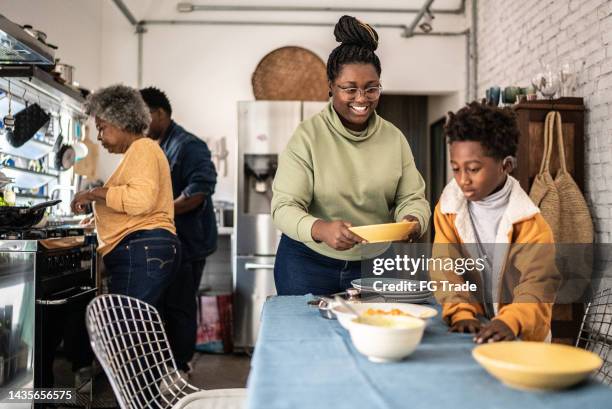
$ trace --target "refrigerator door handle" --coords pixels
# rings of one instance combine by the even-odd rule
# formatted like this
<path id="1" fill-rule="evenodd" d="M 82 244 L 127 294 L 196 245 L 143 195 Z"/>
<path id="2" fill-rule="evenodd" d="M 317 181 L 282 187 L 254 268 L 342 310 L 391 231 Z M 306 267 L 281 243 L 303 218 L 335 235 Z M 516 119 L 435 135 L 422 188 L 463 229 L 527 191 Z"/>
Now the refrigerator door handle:
<path id="1" fill-rule="evenodd" d="M 251 263 L 247 262 L 246 264 L 245 262 L 245 269 L 248 270 L 266 269 L 273 270 L 274 268 L 274 264 L 253 263 Z"/>

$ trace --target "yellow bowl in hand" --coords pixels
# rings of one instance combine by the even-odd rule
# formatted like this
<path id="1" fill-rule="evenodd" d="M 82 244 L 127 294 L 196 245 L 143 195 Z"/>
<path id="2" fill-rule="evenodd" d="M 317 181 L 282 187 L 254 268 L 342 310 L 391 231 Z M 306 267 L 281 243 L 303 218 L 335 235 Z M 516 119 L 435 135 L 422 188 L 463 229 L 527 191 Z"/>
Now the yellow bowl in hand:
<path id="1" fill-rule="evenodd" d="M 353 227 L 350 227 L 349 230 L 371 243 L 389 242 L 406 240 L 414 230 L 418 229 L 418 223 L 409 221 L 401 221 L 403 222 L 370 225 Z"/>
<path id="2" fill-rule="evenodd" d="M 598 356 L 591 352 L 567 345 L 520 341 L 511 341 L 485 344 L 474 348 L 472 354 L 475 360 L 493 376 L 509 387 L 524 390 L 552 390 L 566 388 L 579 382 L 601 367 L 603 360 Z"/>

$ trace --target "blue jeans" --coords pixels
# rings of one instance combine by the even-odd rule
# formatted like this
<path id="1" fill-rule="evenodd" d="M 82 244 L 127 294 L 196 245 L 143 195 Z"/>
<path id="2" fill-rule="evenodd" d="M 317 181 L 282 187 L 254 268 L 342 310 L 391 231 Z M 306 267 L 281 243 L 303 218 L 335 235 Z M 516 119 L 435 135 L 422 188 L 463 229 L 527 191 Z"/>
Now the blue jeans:
<path id="1" fill-rule="evenodd" d="M 351 281 L 361 277 L 362 261 L 348 261 L 332 258 L 319 254 L 302 243 L 294 240 L 283 234 L 280 241 L 276 256 L 274 267 L 274 273 L 275 283 L 278 295 L 304 295 L 310 293 L 316 295 L 329 295 L 351 288 Z"/>
<path id="2" fill-rule="evenodd" d="M 109 283 L 109 293 L 121 294 L 133 297 L 157 307 L 161 297 L 175 275 L 180 265 L 180 242 L 175 235 L 164 229 L 137 231 L 126 236 L 111 252 L 104 256 L 104 262 L 110 278 Z"/>
<path id="3" fill-rule="evenodd" d="M 187 372 L 189 368 L 188 363 L 192 359 L 195 347 L 197 334 L 197 304 L 196 299 L 205 264 L 205 260 L 200 260 L 183 262 L 180 266 L 178 272 L 167 289 L 161 301 L 160 310 L 164 319 L 167 336 L 178 368 Z"/>

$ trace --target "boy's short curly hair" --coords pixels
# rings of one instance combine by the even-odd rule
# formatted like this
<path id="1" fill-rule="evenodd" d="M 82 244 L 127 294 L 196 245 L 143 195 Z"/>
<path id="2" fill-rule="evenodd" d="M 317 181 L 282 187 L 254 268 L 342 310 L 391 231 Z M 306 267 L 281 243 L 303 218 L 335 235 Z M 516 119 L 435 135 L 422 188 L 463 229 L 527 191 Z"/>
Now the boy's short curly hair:
<path id="1" fill-rule="evenodd" d="M 151 121 L 151 116 L 149 110 L 140 93 L 137 89 L 123 85 L 113 85 L 108 87 L 102 88 L 88 96 L 85 106 L 86 113 L 99 118 L 127 132 L 138 134 L 144 133 Z"/>
<path id="2" fill-rule="evenodd" d="M 503 160 L 506 156 L 516 156 L 518 140 L 520 134 L 516 120 L 516 116 L 512 108 L 501 108 L 482 102 L 473 101 L 455 113 L 449 111 L 444 130 L 449 144 L 460 141 L 473 141 L 480 142 L 488 156 Z"/>

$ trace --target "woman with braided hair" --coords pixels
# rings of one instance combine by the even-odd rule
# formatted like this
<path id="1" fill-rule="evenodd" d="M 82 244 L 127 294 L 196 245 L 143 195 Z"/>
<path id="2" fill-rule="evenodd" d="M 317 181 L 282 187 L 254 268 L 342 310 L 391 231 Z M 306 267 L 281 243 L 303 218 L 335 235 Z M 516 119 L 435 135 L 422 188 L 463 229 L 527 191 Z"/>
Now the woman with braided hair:
<path id="1" fill-rule="evenodd" d="M 281 156 L 273 186 L 272 215 L 275 224 L 283 233 L 277 252 L 274 274 L 278 295 L 329 294 L 345 290 L 353 279 L 360 277 L 362 263 L 384 253 L 389 244 L 370 244 L 350 231 L 348 227 L 406 220 L 419 222 L 419 229 L 409 240 L 416 239 L 426 231 L 430 216 L 430 207 L 424 196 L 425 184 L 415 165 L 414 159 L 406 137 L 394 126 L 375 112 L 382 89 L 380 80 L 381 64 L 375 53 L 379 40 L 377 32 L 367 24 L 349 16 L 343 16 L 335 26 L 334 36 L 341 44 L 332 51 L 328 59 L 327 68 L 330 102 L 321 112 L 299 125 Z"/>

